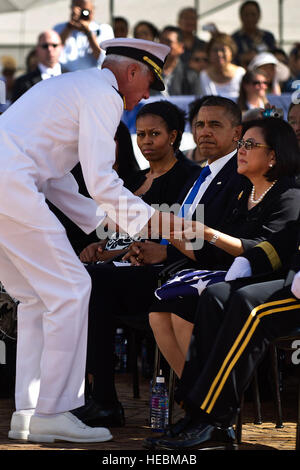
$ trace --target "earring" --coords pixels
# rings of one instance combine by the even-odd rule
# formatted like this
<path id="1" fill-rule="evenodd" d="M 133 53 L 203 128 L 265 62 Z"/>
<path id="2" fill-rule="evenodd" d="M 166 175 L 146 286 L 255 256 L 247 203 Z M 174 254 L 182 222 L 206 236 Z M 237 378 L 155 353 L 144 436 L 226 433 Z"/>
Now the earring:
<path id="1" fill-rule="evenodd" d="M 174 142 L 170 142 L 170 145 L 173 146 L 174 144 Z"/>
<path id="2" fill-rule="evenodd" d="M 270 162 L 269 167 L 272 168 L 273 166 L 272 162 L 271 164 Z"/>

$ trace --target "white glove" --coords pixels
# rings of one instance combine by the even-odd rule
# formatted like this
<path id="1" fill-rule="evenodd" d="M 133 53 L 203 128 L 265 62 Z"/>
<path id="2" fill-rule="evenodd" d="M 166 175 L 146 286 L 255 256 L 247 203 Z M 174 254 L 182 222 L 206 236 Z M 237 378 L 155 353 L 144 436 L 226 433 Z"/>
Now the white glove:
<path id="1" fill-rule="evenodd" d="M 294 294 L 296 298 L 300 299 L 300 271 L 298 271 L 298 272 L 294 277 L 292 284 L 291 290 L 293 294 Z"/>
<path id="2" fill-rule="evenodd" d="M 247 258 L 241 257 L 237 257 L 229 269 L 225 277 L 225 281 L 230 281 L 239 278 L 247 277 L 252 275 L 252 271 L 250 263 Z"/>

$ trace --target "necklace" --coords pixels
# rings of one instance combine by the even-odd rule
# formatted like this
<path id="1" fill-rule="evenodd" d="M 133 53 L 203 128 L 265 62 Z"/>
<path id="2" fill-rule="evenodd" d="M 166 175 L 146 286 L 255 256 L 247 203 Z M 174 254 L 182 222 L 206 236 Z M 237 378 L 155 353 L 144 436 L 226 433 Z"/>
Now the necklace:
<path id="1" fill-rule="evenodd" d="M 262 194 L 259 198 L 255 200 L 254 198 L 255 196 L 255 187 L 253 184 L 252 188 L 250 198 L 251 203 L 256 204 L 260 202 L 271 188 L 274 186 L 277 181 L 276 179 Z"/>

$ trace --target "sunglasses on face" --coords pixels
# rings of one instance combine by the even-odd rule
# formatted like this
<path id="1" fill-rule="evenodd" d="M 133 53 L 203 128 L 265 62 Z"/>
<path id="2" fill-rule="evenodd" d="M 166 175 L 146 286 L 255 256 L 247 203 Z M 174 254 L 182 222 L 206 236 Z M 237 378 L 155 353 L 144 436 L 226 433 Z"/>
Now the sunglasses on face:
<path id="1" fill-rule="evenodd" d="M 38 46 L 41 47 L 43 49 L 48 49 L 50 47 L 56 48 L 56 47 L 60 46 L 60 44 L 54 43 L 45 43 Z"/>
<path id="2" fill-rule="evenodd" d="M 258 81 L 254 81 L 251 83 L 255 86 L 259 85 L 263 85 L 267 86 L 270 84 L 266 81 L 260 81 L 256 80 Z"/>
<path id="3" fill-rule="evenodd" d="M 237 149 L 239 149 L 243 147 L 244 146 L 246 150 L 251 150 L 256 147 L 268 148 L 272 148 L 268 146 L 268 145 L 255 142 L 251 140 L 246 140 L 246 141 L 241 139 L 237 141 Z"/>

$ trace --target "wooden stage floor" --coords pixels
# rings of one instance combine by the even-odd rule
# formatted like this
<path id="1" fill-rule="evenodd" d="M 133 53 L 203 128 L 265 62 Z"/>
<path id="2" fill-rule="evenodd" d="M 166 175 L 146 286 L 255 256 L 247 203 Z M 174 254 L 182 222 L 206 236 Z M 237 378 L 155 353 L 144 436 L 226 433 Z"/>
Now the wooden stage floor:
<path id="1" fill-rule="evenodd" d="M 149 391 L 149 380 L 142 378 L 140 386 L 141 390 L 141 398 L 134 399 L 132 391 L 131 374 L 117 374 L 116 379 L 118 388 L 119 398 L 125 408 L 126 426 L 121 428 L 112 428 L 113 440 L 105 443 L 89 444 L 55 443 L 50 445 L 42 444 L 26 443 L 22 441 L 14 441 L 7 438 L 10 419 L 13 409 L 13 400 L 5 399 L 0 399 L 0 461 L 4 451 L 96 451 L 104 455 L 106 451 L 111 454 L 123 452 L 131 452 L 142 450 L 142 442 L 144 438 L 154 434 L 149 427 L 148 415 Z M 274 405 L 272 400 L 263 402 L 262 407 L 263 424 L 259 425 L 253 424 L 253 403 L 246 402 L 244 410 L 243 438 L 239 450 L 244 451 L 258 451 L 262 450 L 269 451 L 294 451 L 295 447 L 297 404 L 295 379 L 292 378 L 291 390 L 285 397 L 283 393 L 283 411 L 284 427 L 280 429 L 275 429 L 274 418 Z M 180 408 L 175 405 L 174 416 L 175 420 L 179 418 L 182 412 Z M 14 454 L 23 454 L 18 452 L 4 453 L 8 457 Z M 48 452 L 42 456 L 52 455 Z M 31 456 L 36 453 L 30 452 Z M 299 452 L 290 452 L 294 454 Z"/>

